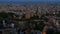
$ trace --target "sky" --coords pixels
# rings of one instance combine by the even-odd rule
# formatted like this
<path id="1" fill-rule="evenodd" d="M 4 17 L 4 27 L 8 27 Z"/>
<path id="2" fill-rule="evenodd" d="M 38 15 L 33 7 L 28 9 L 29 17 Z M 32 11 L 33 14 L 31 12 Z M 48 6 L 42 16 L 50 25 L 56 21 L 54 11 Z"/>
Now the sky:
<path id="1" fill-rule="evenodd" d="M 1 1 L 60 1 L 60 0 L 0 0 Z"/>
<path id="2" fill-rule="evenodd" d="M 4 3 L 8 4 L 6 3 L 60 3 L 60 0 L 0 0 L 0 4 Z"/>
<path id="3" fill-rule="evenodd" d="M 1 1 L 60 1 L 60 0 L 0 0 Z"/>

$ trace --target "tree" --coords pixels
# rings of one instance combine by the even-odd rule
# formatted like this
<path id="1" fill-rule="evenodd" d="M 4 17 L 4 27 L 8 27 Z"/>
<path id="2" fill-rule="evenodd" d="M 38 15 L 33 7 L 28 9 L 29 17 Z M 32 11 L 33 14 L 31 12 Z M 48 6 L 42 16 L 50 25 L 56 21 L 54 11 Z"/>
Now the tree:
<path id="1" fill-rule="evenodd" d="M 8 21 L 9 23 L 11 19 L 12 20 L 17 19 L 13 16 L 19 17 L 19 16 L 13 13 L 9 12 L 10 13 L 2 12 L 0 14 L 0 20 L 4 19 Z"/>

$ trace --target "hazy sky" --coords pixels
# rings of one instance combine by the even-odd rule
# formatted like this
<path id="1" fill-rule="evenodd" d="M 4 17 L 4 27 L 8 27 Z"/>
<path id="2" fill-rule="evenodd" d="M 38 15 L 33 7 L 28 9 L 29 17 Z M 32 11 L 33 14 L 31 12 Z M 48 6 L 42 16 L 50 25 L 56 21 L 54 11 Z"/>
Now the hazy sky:
<path id="1" fill-rule="evenodd" d="M 60 0 L 0 0 L 1 1 L 60 1 Z"/>
<path id="2" fill-rule="evenodd" d="M 4 3 L 5 2 L 6 3 L 7 2 L 11 3 L 9 2 L 30 2 L 28 1 L 37 2 L 43 2 L 41 3 L 45 2 L 47 3 L 48 2 L 53 2 L 51 3 L 56 2 L 54 3 L 60 2 L 60 0 L 0 0 L 0 3 Z"/>
<path id="3" fill-rule="evenodd" d="M 21 2 L 26 1 L 28 2 L 29 1 L 37 2 L 35 1 L 45 1 L 46 2 L 50 1 L 54 2 L 52 1 L 56 2 L 59 1 L 60 3 L 60 0 L 0 0 L 0 2 L 3 1 L 1 2 L 6 1 L 6 2 L 10 1 L 14 2 L 23 1 Z"/>

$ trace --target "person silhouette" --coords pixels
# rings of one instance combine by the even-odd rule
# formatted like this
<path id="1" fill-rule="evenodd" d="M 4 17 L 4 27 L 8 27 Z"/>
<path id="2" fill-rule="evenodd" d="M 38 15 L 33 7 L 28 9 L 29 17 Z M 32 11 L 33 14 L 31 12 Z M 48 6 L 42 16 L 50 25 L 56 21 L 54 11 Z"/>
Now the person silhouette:
<path id="1" fill-rule="evenodd" d="M 6 21 L 4 20 L 2 20 L 3 26 L 4 29 L 6 26 Z"/>
<path id="2" fill-rule="evenodd" d="M 13 23 L 12 22 L 10 26 L 12 27 L 10 28 L 15 28 L 15 24 Z"/>

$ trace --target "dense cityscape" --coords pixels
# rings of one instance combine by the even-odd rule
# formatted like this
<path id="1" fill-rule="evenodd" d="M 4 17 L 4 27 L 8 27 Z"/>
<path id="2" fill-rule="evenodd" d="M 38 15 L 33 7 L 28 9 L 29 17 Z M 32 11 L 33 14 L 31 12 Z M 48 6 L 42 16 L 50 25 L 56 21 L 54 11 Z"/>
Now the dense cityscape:
<path id="1" fill-rule="evenodd" d="M 60 34 L 60 5 L 0 5 L 0 34 Z"/>

